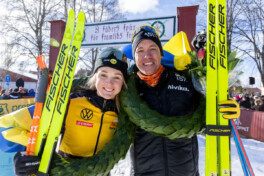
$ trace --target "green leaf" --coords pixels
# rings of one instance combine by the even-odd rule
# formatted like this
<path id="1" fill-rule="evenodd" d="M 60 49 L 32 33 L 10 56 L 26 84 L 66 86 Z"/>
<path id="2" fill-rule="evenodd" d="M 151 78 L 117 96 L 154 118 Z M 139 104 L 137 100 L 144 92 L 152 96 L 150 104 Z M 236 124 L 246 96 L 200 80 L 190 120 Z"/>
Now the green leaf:
<path id="1" fill-rule="evenodd" d="M 232 61 L 228 62 L 228 70 L 231 71 L 235 68 L 238 63 L 239 63 L 240 59 L 234 58 Z"/>
<path id="2" fill-rule="evenodd" d="M 87 76 L 83 76 L 79 78 L 74 78 L 73 80 L 72 87 L 75 87 L 84 86 L 88 79 L 88 77 Z"/>
<path id="3" fill-rule="evenodd" d="M 234 52 L 229 53 L 228 58 L 228 62 L 229 62 L 233 61 L 236 57 L 236 55 L 237 51 L 232 51 Z"/>

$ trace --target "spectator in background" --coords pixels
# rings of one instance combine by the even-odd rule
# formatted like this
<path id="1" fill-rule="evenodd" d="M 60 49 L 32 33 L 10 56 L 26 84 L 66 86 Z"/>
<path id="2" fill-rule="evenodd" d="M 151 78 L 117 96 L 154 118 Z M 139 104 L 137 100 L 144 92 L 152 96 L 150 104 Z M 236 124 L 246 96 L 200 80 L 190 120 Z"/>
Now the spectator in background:
<path id="1" fill-rule="evenodd" d="M 13 99 L 17 99 L 21 98 L 21 96 L 18 91 L 20 89 L 16 88 L 15 88 L 13 92 L 10 94 L 9 95 L 10 98 Z"/>
<path id="2" fill-rule="evenodd" d="M 1 98 L 1 100 L 4 99 L 9 99 L 8 94 L 5 90 L 6 89 L 2 89 L 1 92 L 0 100 Z"/>
<path id="3" fill-rule="evenodd" d="M 240 102 L 240 107 L 243 108 L 250 109 L 251 107 L 250 98 L 247 96 L 243 96 Z"/>
<path id="4" fill-rule="evenodd" d="M 10 95 L 13 91 L 13 89 L 11 87 L 8 92 Z"/>
<path id="5" fill-rule="evenodd" d="M 31 97 L 35 97 L 35 94 L 34 89 L 30 89 L 28 92 L 28 95 Z"/>
<path id="6" fill-rule="evenodd" d="M 247 89 L 243 89 L 242 96 L 242 97 L 247 95 L 248 94 Z"/>
<path id="7" fill-rule="evenodd" d="M 18 93 L 20 94 L 21 98 L 29 96 L 27 90 L 22 87 L 19 87 L 19 92 Z"/>
<path id="8" fill-rule="evenodd" d="M 24 91 L 23 87 L 19 87 L 18 92 L 21 93 Z"/>
<path id="9" fill-rule="evenodd" d="M 235 100 L 238 102 L 236 103 L 240 103 L 240 97 L 237 93 L 237 95 L 235 95 Z"/>
<path id="10" fill-rule="evenodd" d="M 251 108 L 254 110 L 260 111 L 264 111 L 264 105 L 262 100 L 258 98 L 255 100 L 255 105 Z"/>
<path id="11" fill-rule="evenodd" d="M 255 102 L 254 96 L 254 95 L 255 94 L 251 93 L 249 98 L 250 98 L 251 107 L 254 106 L 254 100 Z"/>
<path id="12" fill-rule="evenodd" d="M 22 96 L 25 97 L 29 97 L 29 93 L 28 95 L 29 90 L 25 88 L 23 88 L 23 92 Z"/>
<path id="13" fill-rule="evenodd" d="M 261 95 L 260 98 L 264 103 L 264 95 Z"/>

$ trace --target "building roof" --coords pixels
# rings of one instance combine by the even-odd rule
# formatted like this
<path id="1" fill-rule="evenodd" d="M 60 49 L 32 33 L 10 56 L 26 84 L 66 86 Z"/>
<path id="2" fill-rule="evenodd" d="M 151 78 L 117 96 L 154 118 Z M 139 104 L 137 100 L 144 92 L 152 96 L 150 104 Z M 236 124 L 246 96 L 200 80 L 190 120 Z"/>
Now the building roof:
<path id="1" fill-rule="evenodd" d="M 250 88 L 246 87 L 242 89 L 246 89 L 252 92 L 261 92 L 261 89 L 257 88 Z"/>
<path id="2" fill-rule="evenodd" d="M 0 69 L 0 76 L 1 82 L 5 82 L 5 79 L 6 75 L 10 75 L 11 79 L 11 82 L 15 82 L 17 79 L 21 78 L 26 82 L 37 82 L 38 75 L 23 71 L 13 71 L 12 69 L 12 71 L 1 68 Z"/>

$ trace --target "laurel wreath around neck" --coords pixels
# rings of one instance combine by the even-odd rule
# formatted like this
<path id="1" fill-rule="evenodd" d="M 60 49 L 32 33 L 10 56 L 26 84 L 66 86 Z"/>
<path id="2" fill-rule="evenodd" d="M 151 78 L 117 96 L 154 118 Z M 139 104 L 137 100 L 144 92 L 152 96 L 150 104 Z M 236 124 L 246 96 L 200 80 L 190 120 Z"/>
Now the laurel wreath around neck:
<path id="1" fill-rule="evenodd" d="M 202 134 L 205 130 L 205 99 L 201 94 L 199 97 L 199 104 L 196 110 L 191 114 L 180 116 L 168 117 L 164 115 L 160 114 L 157 111 L 150 109 L 146 102 L 142 101 L 137 90 L 136 83 L 136 75 L 132 74 L 129 78 L 127 83 L 128 91 L 122 92 L 120 100 L 121 102 L 121 106 L 128 115 L 130 120 L 138 126 L 146 131 L 151 133 L 154 135 L 163 136 L 168 138 L 172 140 L 178 138 L 189 138 L 196 134 Z"/>

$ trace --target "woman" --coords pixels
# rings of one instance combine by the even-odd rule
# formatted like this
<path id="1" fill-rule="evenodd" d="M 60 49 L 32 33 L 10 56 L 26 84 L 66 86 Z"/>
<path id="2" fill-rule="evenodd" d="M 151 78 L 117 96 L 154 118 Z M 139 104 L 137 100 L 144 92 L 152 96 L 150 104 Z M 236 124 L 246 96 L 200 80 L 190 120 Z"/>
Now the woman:
<path id="1" fill-rule="evenodd" d="M 82 171 L 78 167 L 84 163 L 85 163 L 89 166 L 102 159 L 102 157 L 99 159 L 98 151 L 101 154 L 105 152 L 103 148 L 110 148 L 105 146 L 113 141 L 118 141 L 118 139 L 113 138 L 116 133 L 117 125 L 121 125 L 118 122 L 119 103 L 118 96 L 121 90 L 126 88 L 125 80 L 127 76 L 127 65 L 125 55 L 119 50 L 112 48 L 107 48 L 101 52 L 97 58 L 93 75 L 88 82 L 89 89 L 81 93 L 75 93 L 71 95 L 63 128 L 61 141 L 58 153 L 65 159 L 84 159 L 71 162 L 55 158 L 56 162 L 51 164 L 52 170 L 52 174 L 61 175 L 69 174 L 84 175 L 81 173 L 88 173 L 92 175 L 88 167 L 81 167 L 89 170 Z M 14 158 L 15 168 L 15 173 L 18 175 L 26 174 L 27 175 L 36 173 L 39 166 L 39 157 L 22 155 L 19 151 Z M 101 168 L 100 174 L 106 175 L 110 171 L 114 164 L 108 164 L 107 168 Z M 125 150 L 127 150 L 132 139 L 125 144 L 127 145 Z M 105 155 L 103 159 L 107 160 Z M 57 164 L 61 162 L 65 164 Z M 66 171 L 68 168 L 70 171 Z"/>
<path id="2" fill-rule="evenodd" d="M 87 90 L 82 94 L 78 94 L 72 95 L 68 110 L 68 114 L 65 121 L 65 128 L 59 152 L 62 156 L 71 158 L 88 157 L 93 156 L 105 146 L 112 138 L 113 134 L 115 131 L 118 120 L 118 116 L 117 115 L 119 106 L 118 95 L 120 93 L 121 89 L 126 87 L 125 80 L 127 69 L 127 63 L 119 59 L 125 59 L 125 56 L 118 50 L 112 48 L 108 48 L 100 53 L 95 65 L 94 74 L 88 82 L 89 90 Z M 89 140 L 83 140 L 87 134 L 93 134 L 89 136 Z"/>

